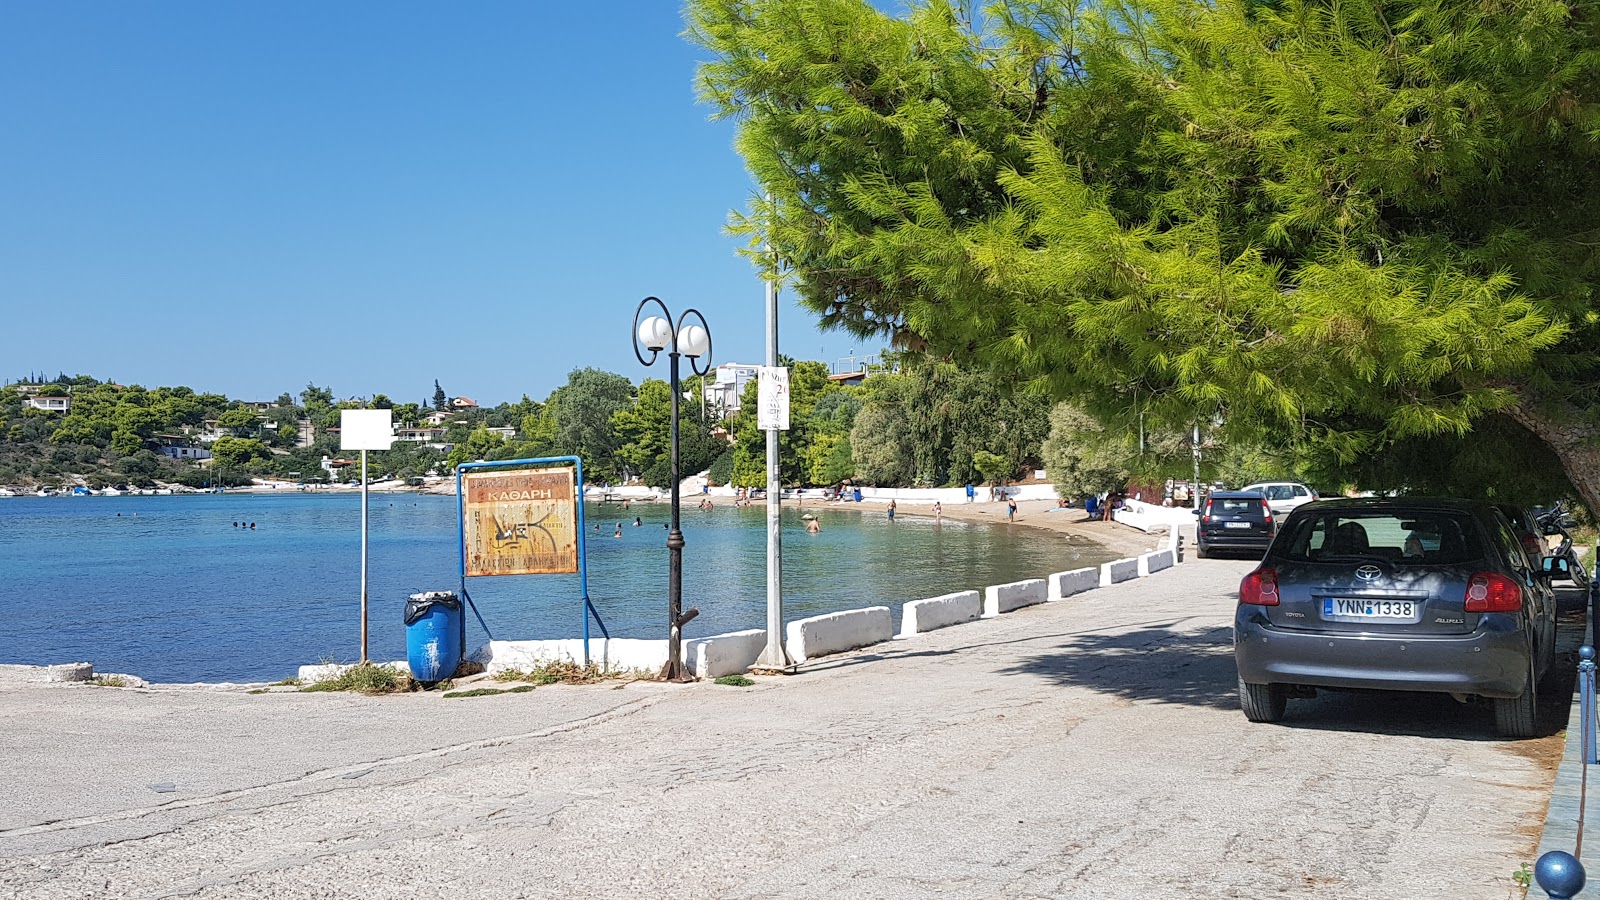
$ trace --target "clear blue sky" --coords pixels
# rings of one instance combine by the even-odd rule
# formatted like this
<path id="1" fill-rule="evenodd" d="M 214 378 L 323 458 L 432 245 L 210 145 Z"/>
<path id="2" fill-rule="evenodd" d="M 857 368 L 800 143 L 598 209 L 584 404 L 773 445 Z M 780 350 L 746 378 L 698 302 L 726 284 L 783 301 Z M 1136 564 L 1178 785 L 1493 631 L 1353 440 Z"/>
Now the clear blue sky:
<path id="1" fill-rule="evenodd" d="M 746 208 L 754 185 L 732 145 L 734 127 L 695 102 L 692 76 L 700 51 L 683 40 L 680 7 L 672 0 L 601 3 L 515 2 L 34 3 L 6 0 L 0 11 L 0 379 L 62 371 L 148 386 L 182 384 L 245 399 L 271 398 L 314 381 L 342 398 L 386 392 L 399 403 L 431 397 L 434 383 L 487 405 L 528 395 L 540 400 L 575 367 L 593 365 L 638 379 L 667 376 L 664 363 L 646 371 L 631 355 L 628 330 L 638 300 L 655 293 L 674 310 L 698 306 L 710 320 L 718 361 L 763 362 L 763 287 L 724 229 L 729 210 Z M 819 334 L 811 316 L 783 297 L 781 349 L 794 357 L 828 360 L 869 349 L 845 334 Z"/>

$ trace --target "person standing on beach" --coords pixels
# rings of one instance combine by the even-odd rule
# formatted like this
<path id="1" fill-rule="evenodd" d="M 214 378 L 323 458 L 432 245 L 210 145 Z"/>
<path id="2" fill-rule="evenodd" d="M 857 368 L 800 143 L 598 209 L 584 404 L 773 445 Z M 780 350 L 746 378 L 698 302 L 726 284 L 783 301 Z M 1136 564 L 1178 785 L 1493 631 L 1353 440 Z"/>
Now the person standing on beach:
<path id="1" fill-rule="evenodd" d="M 936 523 L 942 520 L 942 504 L 938 501 L 936 501 L 933 507 L 933 512 L 936 522 Z"/>
<path id="2" fill-rule="evenodd" d="M 967 502 L 971 503 L 975 502 L 975 486 L 969 481 L 966 485 L 966 492 Z"/>
<path id="3" fill-rule="evenodd" d="M 896 509 L 896 501 L 891 498 L 887 510 L 887 518 L 892 521 L 895 517 Z"/>
<path id="4" fill-rule="evenodd" d="M 1017 509 L 1017 503 L 1015 498 L 1009 498 L 1007 509 L 1008 522 L 1014 522 Z"/>

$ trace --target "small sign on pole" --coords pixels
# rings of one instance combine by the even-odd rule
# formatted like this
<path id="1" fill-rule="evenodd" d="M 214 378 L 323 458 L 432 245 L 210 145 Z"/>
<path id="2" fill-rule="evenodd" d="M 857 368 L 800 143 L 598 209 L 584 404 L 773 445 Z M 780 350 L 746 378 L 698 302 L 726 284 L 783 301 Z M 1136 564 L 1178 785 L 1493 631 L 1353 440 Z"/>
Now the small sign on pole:
<path id="1" fill-rule="evenodd" d="M 361 450 L 361 632 L 360 661 L 365 664 L 368 659 L 368 495 L 367 450 L 389 450 L 393 442 L 392 409 L 348 409 L 340 411 L 341 450 Z"/>
<path id="2" fill-rule="evenodd" d="M 790 430 L 789 368 L 779 366 L 762 366 L 760 370 L 758 393 L 758 428 L 765 431 Z"/>

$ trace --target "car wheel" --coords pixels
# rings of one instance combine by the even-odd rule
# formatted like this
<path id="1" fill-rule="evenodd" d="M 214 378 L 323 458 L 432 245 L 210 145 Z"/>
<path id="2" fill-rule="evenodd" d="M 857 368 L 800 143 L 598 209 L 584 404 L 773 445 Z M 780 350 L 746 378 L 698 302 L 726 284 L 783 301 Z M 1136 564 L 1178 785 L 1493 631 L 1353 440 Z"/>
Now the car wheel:
<path id="1" fill-rule="evenodd" d="M 1530 658 L 1528 677 L 1524 691 L 1515 698 L 1494 698 L 1493 703 L 1497 731 L 1502 737 L 1517 738 L 1527 738 L 1536 736 L 1538 695 L 1537 678 Z"/>
<path id="2" fill-rule="evenodd" d="M 1278 722 L 1283 716 L 1286 709 L 1288 694 L 1287 686 L 1283 684 L 1249 684 L 1240 679 L 1238 685 L 1241 708 L 1248 720 L 1254 722 Z"/>
<path id="3" fill-rule="evenodd" d="M 1203 559 L 1210 557 L 1210 552 L 1204 543 L 1197 541 L 1196 546 L 1196 558 Z"/>
<path id="4" fill-rule="evenodd" d="M 1577 586 L 1581 588 L 1587 588 L 1591 580 L 1590 576 L 1580 561 L 1574 555 L 1569 558 L 1569 574 L 1572 582 Z"/>

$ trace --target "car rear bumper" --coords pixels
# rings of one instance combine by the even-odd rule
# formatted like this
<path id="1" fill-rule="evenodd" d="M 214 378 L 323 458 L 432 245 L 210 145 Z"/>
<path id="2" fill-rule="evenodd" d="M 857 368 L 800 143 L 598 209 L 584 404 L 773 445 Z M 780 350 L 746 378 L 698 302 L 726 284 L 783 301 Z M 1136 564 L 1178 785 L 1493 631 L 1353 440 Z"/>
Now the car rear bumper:
<path id="1" fill-rule="evenodd" d="M 1281 683 L 1330 687 L 1475 694 L 1490 697 L 1517 697 L 1525 688 L 1529 672 L 1530 646 L 1515 617 L 1486 615 L 1477 631 L 1459 635 L 1344 634 L 1295 631 L 1272 626 L 1257 607 L 1240 605 L 1235 618 L 1235 657 L 1240 679 L 1251 684 Z"/>
<path id="2" fill-rule="evenodd" d="M 1198 535 L 1199 542 L 1208 548 L 1229 549 L 1248 549 L 1264 551 L 1271 545 L 1274 535 L 1257 532 L 1224 532 L 1208 533 Z"/>

